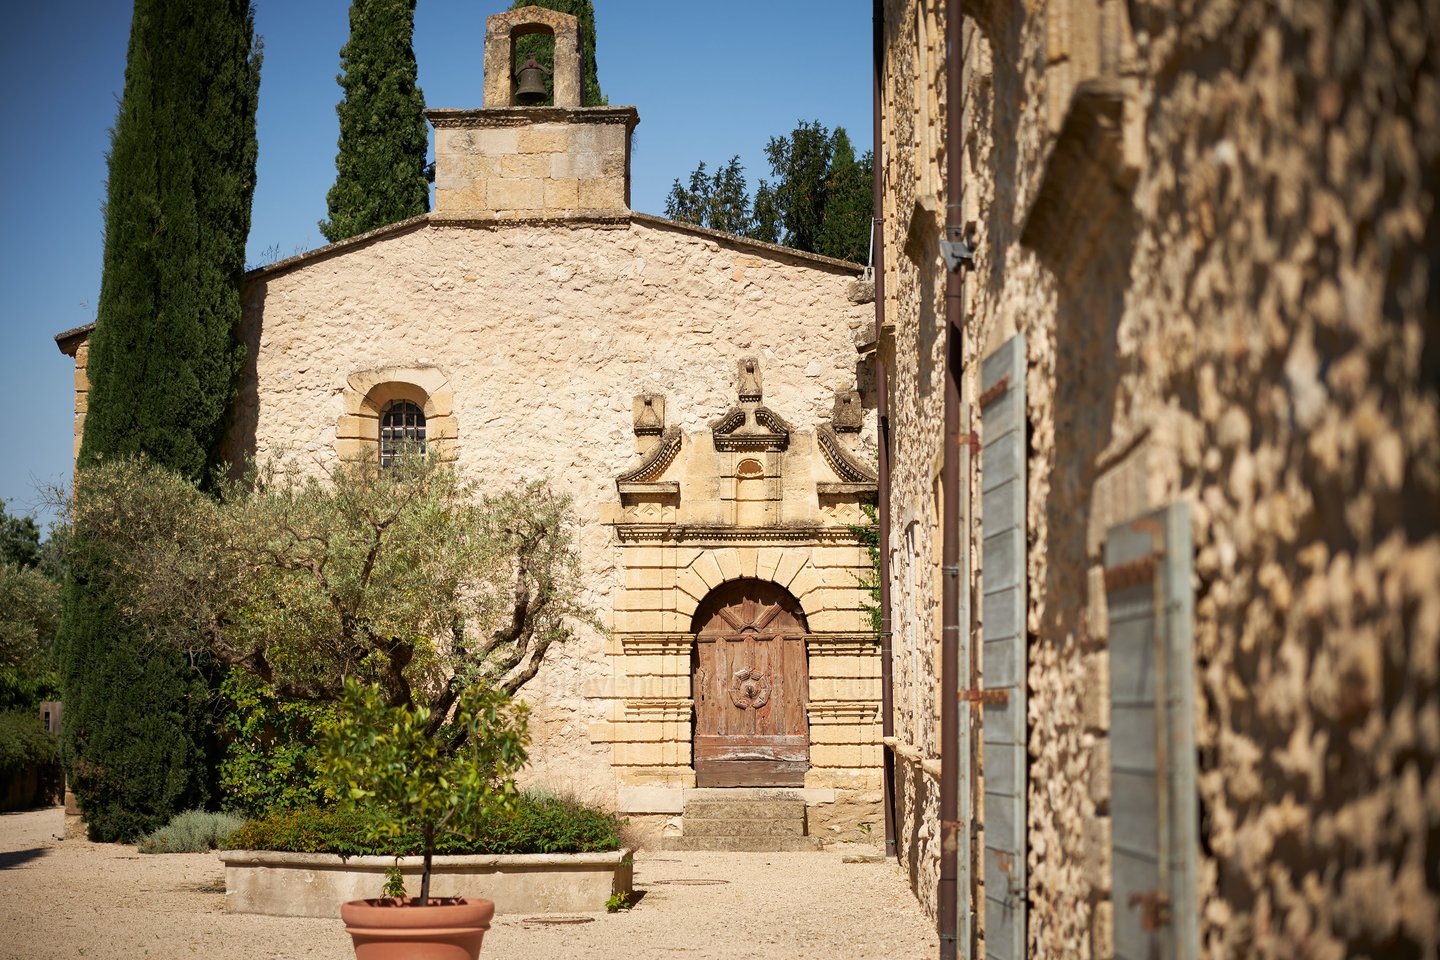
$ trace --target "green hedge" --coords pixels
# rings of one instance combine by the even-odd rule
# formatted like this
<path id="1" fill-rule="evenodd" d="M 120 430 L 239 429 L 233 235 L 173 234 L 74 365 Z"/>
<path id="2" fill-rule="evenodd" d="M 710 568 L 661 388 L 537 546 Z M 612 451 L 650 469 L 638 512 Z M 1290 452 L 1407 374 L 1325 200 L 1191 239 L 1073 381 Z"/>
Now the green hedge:
<path id="1" fill-rule="evenodd" d="M 446 834 L 437 839 L 436 852 L 442 854 L 494 854 L 609 852 L 620 849 L 619 820 L 616 816 L 569 799 L 543 794 L 521 793 L 511 813 L 491 814 L 464 828 L 464 835 Z M 312 853 L 334 853 L 343 856 L 373 855 L 408 856 L 421 854 L 424 845 L 418 832 L 395 839 L 375 840 L 374 814 L 331 806 L 279 812 L 248 823 L 223 842 L 224 848 Z"/>

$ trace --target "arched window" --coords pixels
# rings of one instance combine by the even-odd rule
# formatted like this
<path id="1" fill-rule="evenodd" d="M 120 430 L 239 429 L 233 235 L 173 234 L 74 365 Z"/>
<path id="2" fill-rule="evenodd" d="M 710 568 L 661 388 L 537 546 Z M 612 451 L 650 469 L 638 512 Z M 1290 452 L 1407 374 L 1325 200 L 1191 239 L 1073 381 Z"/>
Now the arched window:
<path id="1" fill-rule="evenodd" d="M 423 410 L 413 402 L 402 400 L 388 404 L 381 415 L 380 426 L 380 462 L 382 467 L 389 467 L 402 452 L 413 451 L 424 454 L 426 442 L 426 419 Z"/>

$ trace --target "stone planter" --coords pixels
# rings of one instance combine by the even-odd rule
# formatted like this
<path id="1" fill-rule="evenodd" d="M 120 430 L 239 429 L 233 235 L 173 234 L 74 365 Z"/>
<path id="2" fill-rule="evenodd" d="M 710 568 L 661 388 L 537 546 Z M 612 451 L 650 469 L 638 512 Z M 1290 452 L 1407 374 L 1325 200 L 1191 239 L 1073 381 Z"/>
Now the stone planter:
<path id="1" fill-rule="evenodd" d="M 629 850 L 603 853 L 434 857 L 430 895 L 438 897 L 481 897 L 494 901 L 497 913 L 603 912 L 606 900 L 615 892 L 632 892 L 633 865 Z M 225 866 L 226 912 L 332 918 L 338 917 L 343 902 L 380 896 L 388 868 L 398 864 L 412 893 L 419 891 L 422 858 L 370 856 L 342 858 L 333 854 L 310 854 L 263 851 L 229 850 L 218 853 Z"/>

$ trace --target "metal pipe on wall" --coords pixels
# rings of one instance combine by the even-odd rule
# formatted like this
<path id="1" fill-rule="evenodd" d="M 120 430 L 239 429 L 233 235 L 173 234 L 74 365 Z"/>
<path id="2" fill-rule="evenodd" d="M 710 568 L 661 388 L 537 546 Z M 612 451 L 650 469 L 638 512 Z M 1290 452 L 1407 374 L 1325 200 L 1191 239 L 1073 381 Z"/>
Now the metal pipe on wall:
<path id="1" fill-rule="evenodd" d="M 957 880 L 960 843 L 959 778 L 968 771 L 960 770 L 959 714 L 961 630 L 960 604 L 962 588 L 962 539 L 965 533 L 961 519 L 961 380 L 963 371 L 964 283 L 960 266 L 946 270 L 945 301 L 945 361 L 943 458 L 941 483 L 943 494 L 941 723 L 941 762 L 940 799 L 941 852 L 938 897 L 938 922 L 941 960 L 956 960 L 958 943 L 959 911 Z M 962 116 L 962 13 L 960 0 L 948 0 L 946 11 L 946 73 L 945 106 L 946 213 L 944 240 L 959 241 L 963 234 L 963 182 L 961 174 Z"/>
<path id="2" fill-rule="evenodd" d="M 881 340 L 885 317 L 885 249 L 882 162 L 882 86 L 884 47 L 884 0 L 873 0 L 873 176 L 872 265 L 875 311 L 875 387 L 877 395 L 879 570 L 881 623 L 880 630 L 882 736 L 889 739 L 894 735 L 891 595 L 890 574 L 890 436 L 888 406 L 888 375 Z M 886 856 L 896 856 L 894 778 L 895 760 L 892 752 L 887 748 L 883 751 L 882 796 Z"/>

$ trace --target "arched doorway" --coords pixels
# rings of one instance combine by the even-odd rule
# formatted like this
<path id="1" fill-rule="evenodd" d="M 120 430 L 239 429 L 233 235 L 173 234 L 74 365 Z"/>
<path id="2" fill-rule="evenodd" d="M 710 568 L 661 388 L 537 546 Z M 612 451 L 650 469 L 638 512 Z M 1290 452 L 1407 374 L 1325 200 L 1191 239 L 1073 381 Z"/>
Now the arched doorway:
<path id="1" fill-rule="evenodd" d="M 802 786 L 809 763 L 808 682 L 805 642 L 807 631 L 804 615 L 797 601 L 779 585 L 756 579 L 740 579 L 716 587 L 697 608 L 693 623 L 696 639 L 692 663 L 695 716 L 693 753 L 697 787 Z"/>

